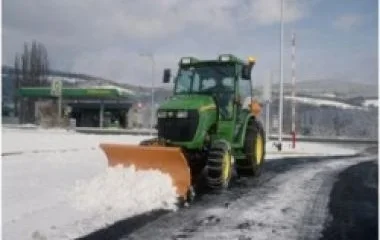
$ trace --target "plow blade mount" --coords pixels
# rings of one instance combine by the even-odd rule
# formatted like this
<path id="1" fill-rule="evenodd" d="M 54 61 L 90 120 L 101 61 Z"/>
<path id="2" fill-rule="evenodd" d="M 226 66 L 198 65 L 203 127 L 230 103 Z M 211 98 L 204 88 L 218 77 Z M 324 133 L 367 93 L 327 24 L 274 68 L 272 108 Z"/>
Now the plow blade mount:
<path id="1" fill-rule="evenodd" d="M 155 146 L 141 146 L 121 144 L 100 144 L 100 148 L 103 150 L 107 157 L 109 166 L 115 166 L 120 164 L 126 167 L 133 165 L 135 166 L 136 170 L 158 170 L 169 175 L 171 178 L 179 196 L 186 199 L 188 191 L 191 185 L 191 176 L 190 169 L 184 156 L 180 148 L 175 147 Z"/>

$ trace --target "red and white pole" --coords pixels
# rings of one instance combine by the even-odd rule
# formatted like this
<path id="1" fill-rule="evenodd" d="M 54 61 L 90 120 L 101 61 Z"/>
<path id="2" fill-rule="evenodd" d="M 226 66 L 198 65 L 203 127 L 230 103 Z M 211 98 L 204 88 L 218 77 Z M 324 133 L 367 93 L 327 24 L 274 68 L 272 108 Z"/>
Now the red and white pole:
<path id="1" fill-rule="evenodd" d="M 293 31 L 292 38 L 292 57 L 291 55 L 292 63 L 292 108 L 291 112 L 292 116 L 292 128 L 291 126 L 292 134 L 292 148 L 294 149 L 296 145 L 296 139 L 295 112 L 295 103 L 296 105 L 295 96 L 295 83 L 296 79 L 295 74 L 295 67 L 296 69 L 295 62 L 295 49 L 296 51 L 295 44 L 295 34 Z"/>

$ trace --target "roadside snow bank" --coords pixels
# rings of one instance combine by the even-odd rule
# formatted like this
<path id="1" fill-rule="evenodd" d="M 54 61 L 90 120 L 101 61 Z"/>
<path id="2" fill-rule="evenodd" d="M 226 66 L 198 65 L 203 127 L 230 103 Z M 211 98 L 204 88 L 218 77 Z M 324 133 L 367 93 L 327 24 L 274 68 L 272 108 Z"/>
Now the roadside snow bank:
<path id="1" fill-rule="evenodd" d="M 274 145 L 275 141 L 269 141 L 266 146 L 267 151 L 266 156 L 267 159 L 280 159 L 286 157 L 290 157 L 313 156 L 334 156 L 341 155 L 348 156 L 356 154 L 365 148 L 365 146 L 357 147 L 346 145 L 347 146 L 336 144 L 319 143 L 307 142 L 297 142 L 295 147 L 293 150 L 291 141 L 283 141 L 283 146 L 282 151 L 278 151 Z"/>
<path id="2" fill-rule="evenodd" d="M 171 179 L 168 175 L 155 170 L 145 171 L 136 171 L 134 166 L 127 168 L 118 166 L 113 168 L 108 168 L 105 172 L 100 174 L 92 179 L 77 181 L 73 189 L 68 194 L 68 199 L 72 206 L 78 210 L 87 212 L 90 215 L 102 216 L 104 224 L 108 224 L 126 218 L 149 211 L 156 209 L 176 210 L 176 191 Z"/>
<path id="3" fill-rule="evenodd" d="M 106 135 L 84 134 L 58 129 L 34 129 L 30 130 L 24 129 L 10 129 L 2 128 L 2 153 L 23 152 L 21 153 L 44 151 L 74 150 L 83 149 L 90 150 L 98 147 L 101 142 L 137 144 L 143 140 L 150 138 L 152 136 L 142 136 L 120 135 Z"/>

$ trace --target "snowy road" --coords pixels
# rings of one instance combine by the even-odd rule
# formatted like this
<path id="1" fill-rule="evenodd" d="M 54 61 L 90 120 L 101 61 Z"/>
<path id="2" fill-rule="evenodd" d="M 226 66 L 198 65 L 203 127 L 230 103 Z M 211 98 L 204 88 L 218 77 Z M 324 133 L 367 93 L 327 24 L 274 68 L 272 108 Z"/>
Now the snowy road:
<path id="1" fill-rule="evenodd" d="M 291 158 L 268 161 L 265 173 L 258 179 L 245 179 L 234 183 L 229 191 L 218 196 L 213 194 L 203 195 L 195 202 L 191 208 L 181 210 L 177 212 L 161 213 L 145 216 L 141 216 L 136 219 L 137 223 L 130 219 L 123 224 L 119 223 L 103 231 L 96 232 L 80 239 L 236 239 L 240 240 L 257 239 L 320 239 L 326 222 L 329 218 L 328 204 L 330 192 L 339 173 L 348 167 L 363 162 L 377 161 L 376 156 L 358 156 L 335 158 L 324 157 L 304 158 Z"/>

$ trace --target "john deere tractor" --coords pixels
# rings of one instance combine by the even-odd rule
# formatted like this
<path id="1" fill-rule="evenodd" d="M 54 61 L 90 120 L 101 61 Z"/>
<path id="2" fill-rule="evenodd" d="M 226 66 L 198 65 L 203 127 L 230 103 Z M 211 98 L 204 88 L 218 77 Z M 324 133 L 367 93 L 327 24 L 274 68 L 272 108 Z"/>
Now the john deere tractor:
<path id="1" fill-rule="evenodd" d="M 251 72 L 255 63 L 255 59 L 250 57 L 248 61 L 244 61 L 231 54 L 223 54 L 214 60 L 199 60 L 193 57 L 184 57 L 180 60 L 178 72 L 174 77 L 174 84 L 173 95 L 162 104 L 157 111 L 157 137 L 144 141 L 139 145 L 117 144 L 113 143 L 101 144 L 101 148 L 107 155 L 110 167 L 120 164 L 124 166 L 134 165 L 138 169 L 156 169 L 170 175 L 177 190 L 178 195 L 186 199 L 189 195 L 189 191 L 201 181 L 209 187 L 215 189 L 224 189 L 228 187 L 234 169 L 238 175 L 251 176 L 259 175 L 264 163 L 265 149 L 265 134 L 261 123 L 258 118 L 261 110 L 259 104 L 252 100 Z M 170 69 L 164 69 L 163 83 L 169 83 L 172 78 Z M 248 98 L 250 103 L 244 105 Z"/>

